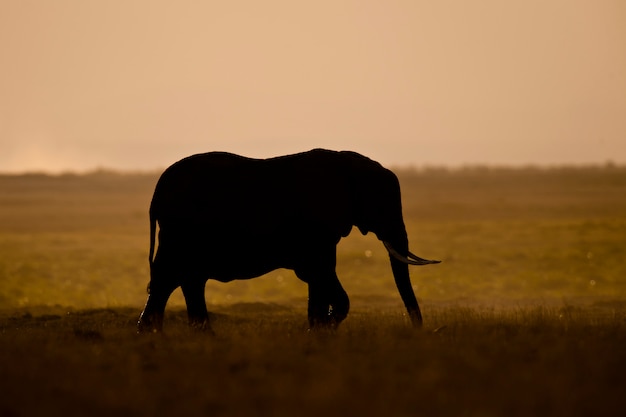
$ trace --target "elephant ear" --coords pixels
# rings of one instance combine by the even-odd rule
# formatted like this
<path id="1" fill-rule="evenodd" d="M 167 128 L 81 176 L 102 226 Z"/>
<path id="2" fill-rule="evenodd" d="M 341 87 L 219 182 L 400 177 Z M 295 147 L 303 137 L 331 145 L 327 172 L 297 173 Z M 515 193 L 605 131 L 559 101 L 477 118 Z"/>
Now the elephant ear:
<path id="1" fill-rule="evenodd" d="M 357 153 L 344 151 L 346 162 L 344 166 L 347 180 L 351 206 L 352 224 L 357 227 L 362 234 L 365 235 L 372 231 L 375 226 L 371 221 L 377 218 L 377 208 L 380 204 L 379 197 L 379 190 L 384 177 L 387 170 L 378 163 Z"/>
<path id="2" fill-rule="evenodd" d="M 294 191 L 291 195 L 295 201 L 285 202 L 286 205 L 290 205 L 289 211 L 294 220 L 294 227 L 305 227 L 308 235 L 328 237 L 330 234 L 338 240 L 349 235 L 353 227 L 353 202 L 351 194 L 351 180 L 346 177 L 346 173 L 350 171 L 346 166 L 345 157 L 336 151 L 315 150 L 311 152 L 311 159 L 307 159 L 299 168 L 299 174 L 293 181 L 291 185 Z"/>

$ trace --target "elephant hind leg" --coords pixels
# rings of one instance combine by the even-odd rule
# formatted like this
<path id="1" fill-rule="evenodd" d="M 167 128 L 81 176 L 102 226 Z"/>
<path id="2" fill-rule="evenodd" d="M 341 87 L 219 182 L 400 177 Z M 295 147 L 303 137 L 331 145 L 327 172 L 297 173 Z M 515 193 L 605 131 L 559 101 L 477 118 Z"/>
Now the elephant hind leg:
<path id="1" fill-rule="evenodd" d="M 201 279 L 195 279 L 184 282 L 181 287 L 186 302 L 189 324 L 192 328 L 213 333 L 210 326 L 204 291 L 206 282 Z"/>
<path id="2" fill-rule="evenodd" d="M 148 288 L 148 298 L 146 304 L 138 322 L 138 332 L 142 333 L 147 332 L 158 332 L 162 331 L 164 313 L 166 304 L 171 294 L 179 285 L 172 275 L 155 264 L 152 266 L 151 275 L 151 279 Z"/>

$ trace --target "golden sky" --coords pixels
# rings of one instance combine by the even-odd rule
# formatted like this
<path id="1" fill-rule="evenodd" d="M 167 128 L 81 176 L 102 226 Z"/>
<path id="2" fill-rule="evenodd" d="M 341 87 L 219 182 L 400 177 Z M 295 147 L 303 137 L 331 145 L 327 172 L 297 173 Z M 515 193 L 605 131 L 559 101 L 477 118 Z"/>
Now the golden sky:
<path id="1" fill-rule="evenodd" d="M 83 170 L 95 168 L 160 169 L 188 154 L 221 149 L 255 157 L 266 157 L 321 147 L 356 150 L 389 165 L 533 164 L 626 163 L 626 0 L 448 0 L 354 0 L 172 1 L 150 0 L 0 0 L 0 172 Z"/>

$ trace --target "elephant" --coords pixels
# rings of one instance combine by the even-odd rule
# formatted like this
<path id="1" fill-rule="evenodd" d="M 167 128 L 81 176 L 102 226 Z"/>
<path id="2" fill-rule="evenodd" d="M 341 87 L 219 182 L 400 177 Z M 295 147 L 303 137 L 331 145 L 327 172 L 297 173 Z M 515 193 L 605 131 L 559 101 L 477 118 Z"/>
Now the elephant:
<path id="1" fill-rule="evenodd" d="M 409 251 L 408 239 L 402 215 L 400 184 L 395 174 L 378 163 L 355 152 L 315 149 L 307 152 L 264 159 L 254 159 L 224 152 L 212 152 L 193 155 L 176 162 L 165 170 L 157 182 L 149 210 L 150 231 L 148 299 L 138 322 L 139 332 L 158 332 L 162 330 L 165 307 L 169 297 L 180 286 L 186 303 L 189 324 L 193 327 L 211 331 L 204 293 L 207 280 L 212 279 L 222 282 L 258 277 L 278 268 L 292 269 L 298 278 L 308 284 L 308 320 L 310 328 L 335 328 L 349 315 L 349 299 L 336 274 L 336 247 L 341 238 L 347 236 L 355 225 L 362 234 L 373 232 L 388 251 L 395 283 L 413 325 L 422 326 L 422 316 L 410 280 L 408 266 L 440 263 L 418 257 Z M 158 248 L 155 255 L 157 222 L 158 226 Z"/>

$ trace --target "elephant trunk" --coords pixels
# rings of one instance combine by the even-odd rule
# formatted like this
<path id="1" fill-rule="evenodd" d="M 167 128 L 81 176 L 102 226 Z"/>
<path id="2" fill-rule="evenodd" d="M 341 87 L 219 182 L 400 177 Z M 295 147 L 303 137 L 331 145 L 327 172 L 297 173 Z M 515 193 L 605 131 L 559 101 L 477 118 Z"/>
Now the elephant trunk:
<path id="1" fill-rule="evenodd" d="M 422 315 L 410 280 L 408 264 L 402 262 L 394 258 L 390 254 L 392 271 L 394 276 L 395 283 L 406 308 L 413 325 L 419 327 L 422 325 Z"/>
<path id="2" fill-rule="evenodd" d="M 408 249 L 408 241 L 406 233 L 402 233 L 402 237 L 389 240 L 382 240 L 389 253 L 390 260 L 395 283 L 406 308 L 413 325 L 419 328 L 422 324 L 422 316 L 411 282 L 409 272 L 409 264 L 415 264 L 406 259 L 410 253 Z"/>

